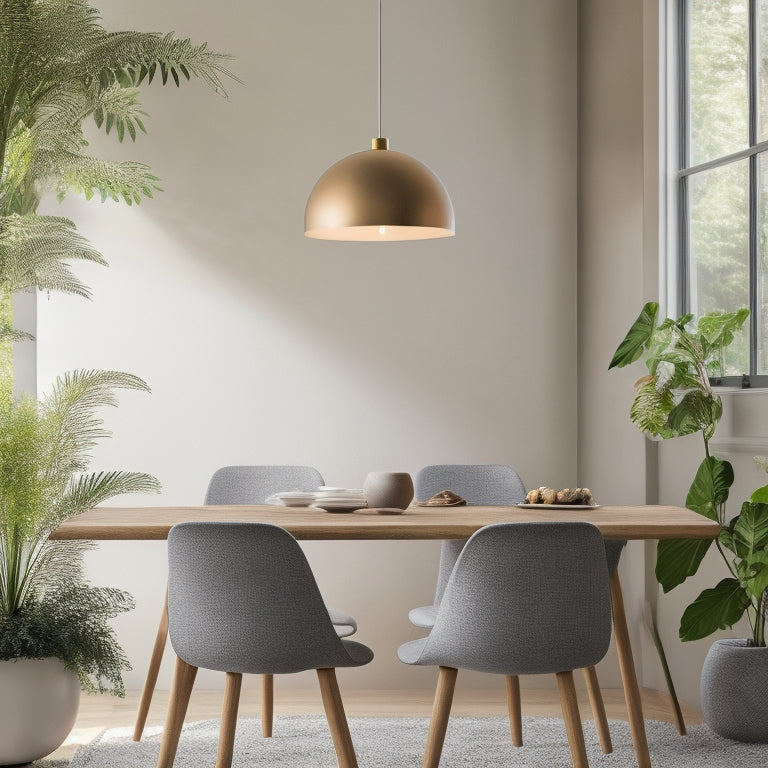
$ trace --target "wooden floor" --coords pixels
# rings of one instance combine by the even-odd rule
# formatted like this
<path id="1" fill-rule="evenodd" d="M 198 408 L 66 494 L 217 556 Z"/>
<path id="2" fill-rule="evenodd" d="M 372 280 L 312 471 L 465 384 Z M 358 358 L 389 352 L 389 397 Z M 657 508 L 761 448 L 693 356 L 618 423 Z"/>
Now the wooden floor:
<path id="1" fill-rule="evenodd" d="M 138 703 L 139 692 L 129 692 L 125 699 L 108 696 L 83 695 L 75 728 L 65 743 L 51 758 L 69 759 L 79 745 L 89 742 L 104 729 L 123 726 L 132 727 Z M 343 690 L 344 707 L 348 716 L 430 716 L 434 691 L 365 691 Z M 470 716 L 506 716 L 505 692 L 501 690 L 456 691 L 451 714 Z M 298 691 L 282 690 L 275 689 L 275 714 L 323 713 L 319 690 Z M 522 689 L 523 716 L 562 716 L 557 690 L 528 690 Z M 222 691 L 194 690 L 187 715 L 187 721 L 220 717 Z M 645 718 L 672 722 L 669 698 L 665 693 L 641 688 Z M 619 690 L 602 690 L 609 719 L 627 719 L 623 693 Z M 239 714 L 242 718 L 259 714 L 259 692 L 257 686 L 251 685 L 243 690 Z M 168 691 L 156 691 L 147 722 L 151 725 L 163 725 L 168 698 Z M 687 725 L 704 722 L 700 712 L 684 705 L 683 711 Z M 579 702 L 582 718 L 592 717 L 585 691 L 579 691 Z"/>

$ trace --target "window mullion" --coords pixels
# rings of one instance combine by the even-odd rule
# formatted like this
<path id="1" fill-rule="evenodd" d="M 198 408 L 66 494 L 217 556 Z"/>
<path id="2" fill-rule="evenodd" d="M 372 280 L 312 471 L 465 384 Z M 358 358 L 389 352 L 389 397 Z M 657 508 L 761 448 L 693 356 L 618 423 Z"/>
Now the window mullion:
<path id="1" fill-rule="evenodd" d="M 678 113 L 680 117 L 680 124 L 678 138 L 679 165 L 681 170 L 689 166 L 689 132 L 690 118 L 689 114 L 688 55 L 688 17 L 689 13 L 688 0 L 678 0 L 678 41 Z M 686 177 L 681 177 L 678 182 L 678 244 L 679 288 L 678 305 L 682 314 L 690 312 L 691 297 L 690 292 L 688 221 L 688 182 Z"/>
<path id="2" fill-rule="evenodd" d="M 757 281 L 758 283 L 758 251 L 759 247 L 758 230 L 758 194 L 758 156 L 754 154 L 749 158 L 749 311 L 749 375 L 754 377 L 757 373 L 758 343 L 758 324 L 759 318 Z M 757 0 L 749 0 L 749 50 L 748 61 L 749 139 L 750 148 L 758 143 L 758 66 L 759 40 Z"/>

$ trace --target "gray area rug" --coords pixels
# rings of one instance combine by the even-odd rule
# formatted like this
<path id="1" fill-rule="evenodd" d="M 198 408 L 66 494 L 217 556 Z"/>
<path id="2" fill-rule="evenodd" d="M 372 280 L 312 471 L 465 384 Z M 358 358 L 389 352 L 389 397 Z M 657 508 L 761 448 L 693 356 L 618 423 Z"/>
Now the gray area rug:
<path id="1" fill-rule="evenodd" d="M 450 718 L 440 768 L 572 768 L 563 720 L 550 718 L 523 718 L 523 748 L 512 747 L 507 719 L 500 717 L 456 717 Z M 330 734 L 324 716 L 276 716 L 272 739 L 263 739 L 260 733 L 260 721 L 249 718 L 239 718 L 232 768 L 338 768 Z M 768 763 L 768 745 L 742 744 L 717 737 L 705 726 L 693 726 L 686 737 L 679 736 L 671 724 L 647 720 L 646 725 L 653 768 L 764 768 Z M 360 768 L 420 768 L 428 725 L 428 718 L 379 718 L 355 717 L 348 720 Z M 131 742 L 131 728 L 109 729 L 93 742 L 78 749 L 69 768 L 154 768 L 160 743 L 161 728 L 148 728 L 142 743 Z M 215 764 L 219 721 L 207 720 L 188 724 L 182 734 L 174 768 L 212 768 Z M 592 721 L 584 721 L 584 728 L 590 765 L 594 768 L 637 768 L 627 722 L 610 721 L 614 752 L 610 755 L 602 755 Z"/>

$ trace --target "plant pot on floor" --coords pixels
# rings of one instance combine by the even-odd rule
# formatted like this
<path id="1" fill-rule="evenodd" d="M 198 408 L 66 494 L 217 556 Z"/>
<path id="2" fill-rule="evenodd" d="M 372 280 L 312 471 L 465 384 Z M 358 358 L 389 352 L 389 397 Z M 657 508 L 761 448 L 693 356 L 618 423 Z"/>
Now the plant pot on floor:
<path id="1" fill-rule="evenodd" d="M 56 658 L 40 659 L 21 659 L 0 661 L 0 767 L 27 763 L 50 754 L 62 744 L 74 725 L 79 705 L 80 687 L 77 675 L 65 669 L 61 661 Z"/>
<path id="2" fill-rule="evenodd" d="M 700 689 L 702 710 L 708 725 L 718 735 L 738 741 L 768 743 L 768 700 L 765 695 L 768 690 L 768 647 L 749 646 L 747 639 L 723 639 L 715 642 L 710 649 L 703 665 Z"/>

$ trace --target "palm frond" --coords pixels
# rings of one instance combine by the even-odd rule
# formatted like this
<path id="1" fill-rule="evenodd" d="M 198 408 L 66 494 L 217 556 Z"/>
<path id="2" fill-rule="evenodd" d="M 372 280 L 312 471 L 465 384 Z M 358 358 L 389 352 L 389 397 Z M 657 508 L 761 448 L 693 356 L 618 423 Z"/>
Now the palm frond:
<path id="1" fill-rule="evenodd" d="M 67 262 L 74 260 L 84 260 L 106 265 L 103 256 L 90 245 L 85 238 L 78 234 L 72 221 L 62 217 L 14 214 L 0 217 L 0 283 L 7 291 L 16 292 L 32 288 L 60 291 L 90 297 L 90 290 L 72 274 Z"/>
<path id="2" fill-rule="evenodd" d="M 99 439 L 110 436 L 110 432 L 103 427 L 103 420 L 94 413 L 99 407 L 117 405 L 116 389 L 138 390 L 148 392 L 149 388 L 145 381 L 134 375 L 117 371 L 80 370 L 68 373 L 57 379 L 50 394 L 41 403 L 41 419 L 47 430 L 50 449 L 47 460 L 47 472 L 52 475 L 63 473 L 69 475 L 86 470 L 90 456 L 89 452 Z"/>
<path id="3" fill-rule="evenodd" d="M 94 473 L 82 476 L 74 480 L 57 506 L 58 513 L 64 519 L 92 508 L 116 496 L 131 493 L 159 493 L 161 489 L 159 481 L 154 477 L 145 473 L 120 471 Z"/>
<path id="4" fill-rule="evenodd" d="M 97 94 L 96 105 L 93 111 L 94 119 L 99 128 L 104 122 L 106 133 L 110 133 L 112 126 L 116 128 L 119 140 L 123 141 L 125 129 L 133 141 L 135 141 L 137 128 L 146 134 L 146 130 L 141 117 L 146 117 L 147 113 L 141 109 L 138 99 L 139 92 L 138 88 L 124 87 L 116 83 Z"/>
<path id="5" fill-rule="evenodd" d="M 142 197 L 153 198 L 153 190 L 160 191 L 159 180 L 145 164 L 134 162 L 112 162 L 98 159 L 84 154 L 63 152 L 51 160 L 57 169 L 55 174 L 59 180 L 58 193 L 61 198 L 69 188 L 85 195 L 86 199 L 92 199 L 96 190 L 101 196 L 101 200 L 111 199 L 118 202 L 122 199 L 129 205 L 140 204 Z"/>
<path id="6" fill-rule="evenodd" d="M 231 60 L 230 56 L 210 51 L 206 43 L 195 45 L 188 39 L 176 38 L 171 32 L 165 35 L 132 31 L 123 31 L 104 34 L 97 44 L 84 50 L 76 65 L 85 72 L 100 76 L 102 87 L 119 80 L 120 74 L 128 74 L 133 84 L 139 86 L 146 78 L 150 84 L 158 71 L 165 86 L 170 75 L 176 85 L 180 84 L 180 76 L 188 80 L 192 76 L 199 77 L 215 91 L 226 98 L 227 93 L 220 76 L 238 80 L 224 65 Z"/>
<path id="7" fill-rule="evenodd" d="M 0 343 L 9 341 L 13 343 L 29 340 L 34 340 L 35 337 L 30 333 L 14 329 L 11 325 L 0 321 Z"/>

